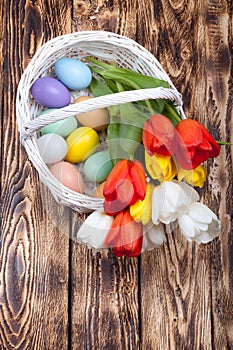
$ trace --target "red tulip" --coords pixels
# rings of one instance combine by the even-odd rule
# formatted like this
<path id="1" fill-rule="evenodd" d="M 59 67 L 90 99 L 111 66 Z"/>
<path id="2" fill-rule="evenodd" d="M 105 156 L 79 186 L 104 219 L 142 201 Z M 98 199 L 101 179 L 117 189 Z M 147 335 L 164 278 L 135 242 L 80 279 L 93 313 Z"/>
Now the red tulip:
<path id="1" fill-rule="evenodd" d="M 103 193 L 105 198 L 104 207 L 105 213 L 110 215 L 114 215 L 120 211 L 133 204 L 139 199 L 143 200 L 145 196 L 146 192 L 146 181 L 145 172 L 142 165 L 139 161 L 134 161 L 132 162 L 126 159 L 119 161 L 115 166 L 109 175 L 103 189 Z"/>
<path id="2" fill-rule="evenodd" d="M 181 167 L 185 169 L 193 169 L 197 167 L 201 163 L 202 163 L 210 157 L 211 158 L 218 156 L 220 151 L 220 147 L 217 143 L 202 124 L 197 121 L 190 119 L 186 119 L 179 122 L 176 127 L 177 133 L 177 144 L 178 142 L 177 151 L 177 159 Z"/>
<path id="3" fill-rule="evenodd" d="M 146 121 L 143 128 L 143 143 L 145 148 L 150 155 L 154 155 L 156 153 L 160 155 L 166 156 L 170 156 L 174 154 L 176 150 L 176 141 L 175 136 L 176 130 L 170 120 L 166 117 L 160 114 L 156 114 L 151 116 L 150 120 Z"/>
<path id="4" fill-rule="evenodd" d="M 129 257 L 135 257 L 140 255 L 142 247 L 143 233 L 143 227 L 141 222 L 135 222 L 130 214 L 129 209 L 127 209 L 122 211 L 117 214 L 109 231 L 106 237 L 105 242 L 105 247 L 112 247 L 114 255 L 118 257 L 125 255 Z"/>

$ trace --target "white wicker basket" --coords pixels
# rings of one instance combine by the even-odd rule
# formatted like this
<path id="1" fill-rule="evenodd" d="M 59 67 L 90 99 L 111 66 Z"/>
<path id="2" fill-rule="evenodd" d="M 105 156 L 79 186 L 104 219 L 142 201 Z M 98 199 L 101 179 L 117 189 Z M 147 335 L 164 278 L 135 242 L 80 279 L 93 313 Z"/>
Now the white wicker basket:
<path id="1" fill-rule="evenodd" d="M 61 185 L 50 172 L 48 167 L 41 158 L 36 142 L 38 130 L 49 123 L 98 108 L 129 102 L 148 99 L 169 99 L 175 102 L 176 107 L 181 117 L 185 117 L 183 112 L 181 95 L 176 89 L 156 58 L 144 48 L 134 41 L 128 38 L 110 32 L 98 31 L 86 31 L 73 33 L 57 37 L 49 41 L 40 48 L 32 59 L 23 74 L 20 81 L 17 92 L 16 110 L 21 142 L 24 146 L 27 152 L 29 158 L 37 170 L 41 181 L 50 189 L 55 199 L 59 202 L 79 212 L 85 212 L 95 210 L 101 210 L 103 207 L 103 200 L 94 198 L 77 193 Z M 31 97 L 30 92 L 32 85 L 36 79 L 43 76 L 50 75 L 51 68 L 58 59 L 65 56 L 74 57 L 81 59 L 85 56 L 94 56 L 103 60 L 114 61 L 120 66 L 134 70 L 144 74 L 165 80 L 169 83 L 170 88 L 166 89 L 161 87 L 157 88 L 123 92 L 94 98 L 77 104 L 73 104 L 45 115 L 38 116 L 42 108 Z"/>

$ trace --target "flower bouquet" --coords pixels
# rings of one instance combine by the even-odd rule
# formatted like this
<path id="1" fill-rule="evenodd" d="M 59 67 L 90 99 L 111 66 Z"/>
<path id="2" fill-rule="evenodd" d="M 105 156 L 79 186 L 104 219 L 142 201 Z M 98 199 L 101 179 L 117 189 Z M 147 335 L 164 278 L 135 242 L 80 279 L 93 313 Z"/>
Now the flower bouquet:
<path id="1" fill-rule="evenodd" d="M 206 206 L 199 202 L 199 194 L 193 187 L 202 187 L 206 179 L 206 171 L 203 164 L 207 159 L 217 157 L 220 151 L 220 146 L 200 122 L 190 119 L 182 119 L 171 100 L 148 100 L 138 103 L 129 103 L 109 107 L 110 121 L 107 131 L 109 152 L 114 166 L 103 186 L 102 194 L 104 199 L 103 211 L 95 211 L 89 215 L 80 228 L 78 234 L 79 241 L 97 249 L 111 247 L 115 256 L 119 257 L 125 255 L 129 257 L 139 256 L 143 251 L 152 249 L 165 241 L 164 226 L 177 221 L 183 235 L 190 242 L 207 243 L 220 234 L 220 222 L 215 214 Z M 90 88 L 93 95 L 112 94 L 134 89 L 148 88 L 152 85 L 167 87 L 166 82 L 158 79 L 146 76 L 90 57 L 86 60 L 92 63 L 91 69 L 98 79 L 94 75 Z"/>

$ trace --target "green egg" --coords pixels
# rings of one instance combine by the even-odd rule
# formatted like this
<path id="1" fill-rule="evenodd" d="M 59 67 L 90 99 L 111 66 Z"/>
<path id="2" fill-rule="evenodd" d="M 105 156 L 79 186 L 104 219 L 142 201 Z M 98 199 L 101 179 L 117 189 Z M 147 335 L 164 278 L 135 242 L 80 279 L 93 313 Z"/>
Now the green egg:
<path id="1" fill-rule="evenodd" d="M 111 171 L 113 167 L 112 164 L 108 151 L 101 151 L 96 153 L 91 156 L 85 161 L 84 168 L 84 173 L 87 178 L 91 181 L 99 183 L 103 182 L 107 177 Z"/>
<path id="2" fill-rule="evenodd" d="M 76 118 L 74 117 L 71 117 L 52 123 L 43 127 L 41 130 L 42 135 L 47 134 L 57 134 L 65 138 L 66 137 L 74 130 L 76 129 L 78 124 Z M 49 114 L 48 113 L 57 110 L 55 109 L 48 109 L 44 111 L 39 115 Z"/>

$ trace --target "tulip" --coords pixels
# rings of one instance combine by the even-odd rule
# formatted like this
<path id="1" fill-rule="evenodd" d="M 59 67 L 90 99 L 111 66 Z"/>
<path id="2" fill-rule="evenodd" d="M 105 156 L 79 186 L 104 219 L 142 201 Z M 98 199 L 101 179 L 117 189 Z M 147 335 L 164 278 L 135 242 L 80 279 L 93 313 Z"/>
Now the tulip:
<path id="1" fill-rule="evenodd" d="M 115 166 L 109 175 L 107 179 L 103 189 L 103 193 L 105 198 L 104 205 L 105 214 L 114 215 L 129 206 L 135 203 L 139 199 L 143 200 L 146 194 L 146 179 L 145 172 L 142 165 L 139 161 L 134 161 L 132 162 L 126 159 L 119 161 Z"/>
<path id="2" fill-rule="evenodd" d="M 98 249 L 106 247 L 105 246 L 105 239 L 110 228 L 113 222 L 113 217 L 97 211 L 93 211 L 87 218 L 83 223 L 79 229 L 77 236 L 78 243 L 79 242 L 91 247 Z"/>
<path id="3" fill-rule="evenodd" d="M 180 168 L 177 175 L 178 180 L 181 181 L 184 179 L 188 184 L 198 187 L 202 188 L 206 179 L 206 169 L 199 165 L 198 167 L 192 170 L 188 170 Z"/>
<path id="4" fill-rule="evenodd" d="M 142 251 L 140 252 L 149 251 L 160 246 L 165 242 L 166 242 L 166 237 L 164 231 L 163 225 L 160 222 L 158 225 L 154 225 L 154 224 L 151 220 L 147 225 L 143 227 L 143 238 Z"/>
<path id="5" fill-rule="evenodd" d="M 175 138 L 176 130 L 170 120 L 166 117 L 160 114 L 156 114 L 151 116 L 150 120 L 146 121 L 143 128 L 143 143 L 146 150 L 150 155 L 159 154 L 165 156 L 170 156 L 174 154 L 176 150 L 176 136 Z"/>
<path id="6" fill-rule="evenodd" d="M 179 182 L 174 180 L 172 181 L 162 183 L 153 190 L 152 199 L 152 221 L 156 224 L 162 223 L 167 224 L 176 220 L 180 215 L 184 213 L 188 206 L 193 202 L 198 200 L 199 196 L 197 192 L 191 187 L 183 182 Z"/>
<path id="7" fill-rule="evenodd" d="M 190 203 L 190 205 L 186 213 L 182 214 L 178 219 L 178 222 L 182 233 L 189 242 L 195 241 L 199 244 L 203 243 L 207 243 L 211 241 L 220 234 L 220 222 L 216 215 L 206 206 L 204 204 L 196 202 Z"/>
<path id="8" fill-rule="evenodd" d="M 142 223 L 134 221 L 130 214 L 129 209 L 127 209 L 122 211 L 117 214 L 109 231 L 105 240 L 105 247 L 113 247 L 113 252 L 115 256 L 120 257 L 125 255 L 129 257 L 135 257 L 140 255 L 142 247 L 142 243 L 143 239 L 142 237 L 143 233 L 143 228 Z"/>
<path id="9" fill-rule="evenodd" d="M 135 221 L 140 222 L 144 225 L 148 224 L 151 219 L 151 214 L 152 208 L 151 203 L 152 193 L 155 187 L 152 183 L 147 183 L 146 188 L 146 194 L 144 199 L 142 200 L 138 199 L 134 204 L 130 206 L 130 214 L 133 218 Z"/>
<path id="10" fill-rule="evenodd" d="M 146 168 L 152 179 L 155 179 L 161 182 L 162 181 L 169 181 L 173 179 L 177 172 L 176 166 L 174 161 L 172 157 L 170 156 L 166 156 L 155 154 L 151 156 L 146 152 L 145 153 L 145 160 Z"/>
<path id="11" fill-rule="evenodd" d="M 206 160 L 210 157 L 211 158 L 218 156 L 220 151 L 220 147 L 217 143 L 202 124 L 197 121 L 191 119 L 187 119 L 179 122 L 176 127 L 177 133 L 177 144 L 178 142 L 177 151 L 177 159 L 181 167 L 185 169 L 193 169 Z"/>

